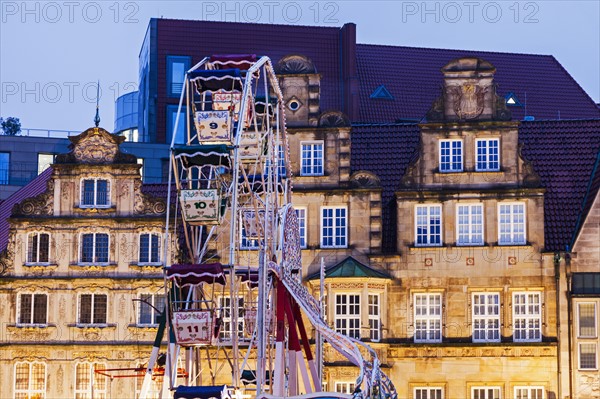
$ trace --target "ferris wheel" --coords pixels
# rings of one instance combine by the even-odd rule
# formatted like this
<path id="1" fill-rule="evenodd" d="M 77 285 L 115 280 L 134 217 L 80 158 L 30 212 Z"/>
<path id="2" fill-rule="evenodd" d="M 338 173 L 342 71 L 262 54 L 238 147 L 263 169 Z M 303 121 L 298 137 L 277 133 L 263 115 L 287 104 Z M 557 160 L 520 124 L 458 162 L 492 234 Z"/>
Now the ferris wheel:
<path id="1" fill-rule="evenodd" d="M 170 251 L 182 254 L 180 261 L 164 268 L 166 306 L 139 397 L 143 399 L 150 398 L 151 380 L 156 371 L 162 337 L 168 331 L 169 344 L 164 363 L 164 380 L 160 396 L 179 398 L 274 397 L 278 398 L 300 396 L 350 398 L 350 394 L 322 393 L 321 368 L 320 361 L 313 356 L 305 323 L 306 318 L 329 344 L 358 366 L 356 397 L 362 397 L 376 393 L 395 398 L 393 384 L 380 371 L 375 353 L 358 341 L 335 332 L 323 321 L 321 306 L 300 282 L 302 267 L 297 216 L 292 206 L 292 184 L 283 98 L 270 58 L 252 55 L 213 55 L 202 60 L 187 72 L 180 100 L 171 149 L 169 190 L 175 190 L 167 219 L 165 242 L 174 244 Z M 179 142 L 175 134 L 181 121 L 185 121 L 185 138 Z M 173 234 L 181 238 L 177 241 L 168 239 Z"/>

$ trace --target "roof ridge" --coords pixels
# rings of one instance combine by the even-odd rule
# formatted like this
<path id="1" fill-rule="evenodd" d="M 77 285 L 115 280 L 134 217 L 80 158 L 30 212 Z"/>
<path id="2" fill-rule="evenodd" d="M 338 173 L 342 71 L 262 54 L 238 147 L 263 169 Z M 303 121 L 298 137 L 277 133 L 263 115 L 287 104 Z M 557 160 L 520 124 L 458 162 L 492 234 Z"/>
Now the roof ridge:
<path id="1" fill-rule="evenodd" d="M 521 53 L 516 52 L 502 51 L 492 51 L 486 50 L 468 49 L 452 48 L 430 47 L 404 46 L 400 45 L 380 44 L 360 43 L 356 43 L 357 49 L 360 47 L 390 47 L 402 49 L 429 50 L 436 50 L 456 52 L 473 52 L 491 54 L 507 54 L 528 56 L 537 57 L 554 57 L 550 54 Z"/>

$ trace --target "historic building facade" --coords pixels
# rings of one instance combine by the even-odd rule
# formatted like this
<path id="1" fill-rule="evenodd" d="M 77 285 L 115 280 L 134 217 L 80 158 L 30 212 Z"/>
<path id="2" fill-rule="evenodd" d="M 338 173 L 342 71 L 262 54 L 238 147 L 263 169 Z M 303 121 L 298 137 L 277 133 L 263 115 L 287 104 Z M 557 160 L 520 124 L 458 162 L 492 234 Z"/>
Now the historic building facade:
<path id="1" fill-rule="evenodd" d="M 2 253 L 2 262 L 7 267 L 0 281 L 1 317 L 3 327 L 0 363 L 2 374 L 1 397 L 78 398 L 93 398 L 132 397 L 135 387 L 133 380 L 111 379 L 93 370 L 124 367 L 135 367 L 147 361 L 149 346 L 155 335 L 157 314 L 153 307 L 161 308 L 160 299 L 164 290 L 162 276 L 163 242 L 166 202 L 143 193 L 137 157 L 119 151 L 124 138 L 113 135 L 101 128 L 92 128 L 71 139 L 71 152 L 58 156 L 53 166 L 29 185 L 43 185 L 41 194 L 23 200 L 12 209 L 7 249 Z"/>

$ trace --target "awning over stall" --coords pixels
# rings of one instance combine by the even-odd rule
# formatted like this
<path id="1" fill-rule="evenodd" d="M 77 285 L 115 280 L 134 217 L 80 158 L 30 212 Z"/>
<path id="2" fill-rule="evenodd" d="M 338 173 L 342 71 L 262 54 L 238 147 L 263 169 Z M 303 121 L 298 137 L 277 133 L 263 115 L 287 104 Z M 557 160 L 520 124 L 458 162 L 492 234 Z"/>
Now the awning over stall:
<path id="1" fill-rule="evenodd" d="M 208 283 L 214 283 L 225 284 L 225 278 L 222 265 L 221 263 L 213 263 L 209 264 L 174 264 L 166 269 L 167 278 L 170 280 L 174 280 L 178 286 L 193 285 L 197 285 L 203 282 Z"/>

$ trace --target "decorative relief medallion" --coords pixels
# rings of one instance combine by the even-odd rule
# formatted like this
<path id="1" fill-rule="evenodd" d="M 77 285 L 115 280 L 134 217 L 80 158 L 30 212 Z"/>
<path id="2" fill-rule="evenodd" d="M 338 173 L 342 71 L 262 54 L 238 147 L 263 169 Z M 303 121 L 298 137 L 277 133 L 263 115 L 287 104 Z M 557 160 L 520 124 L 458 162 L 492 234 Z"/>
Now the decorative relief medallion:
<path id="1" fill-rule="evenodd" d="M 95 134 L 92 134 L 78 142 L 73 151 L 73 155 L 78 163 L 89 164 L 100 164 L 111 163 L 113 162 L 118 151 L 118 144 L 107 140 L 99 133 Z"/>
<path id="2" fill-rule="evenodd" d="M 330 111 L 322 113 L 319 117 L 319 121 L 318 123 L 320 127 L 338 128 L 339 127 L 350 127 L 351 125 L 349 118 L 342 112 L 338 111 Z"/>
<path id="3" fill-rule="evenodd" d="M 488 88 L 485 88 L 472 83 L 466 83 L 460 86 L 455 86 L 447 87 L 447 90 L 449 98 L 452 103 L 452 107 L 456 115 L 459 119 L 468 120 L 477 118 L 483 112 L 484 106 L 484 98 Z"/>
<path id="4" fill-rule="evenodd" d="M 350 182 L 353 187 L 362 188 L 369 188 L 380 187 L 381 185 L 380 179 L 374 174 L 370 172 L 366 171 L 358 171 L 353 174 L 350 178 Z"/>

